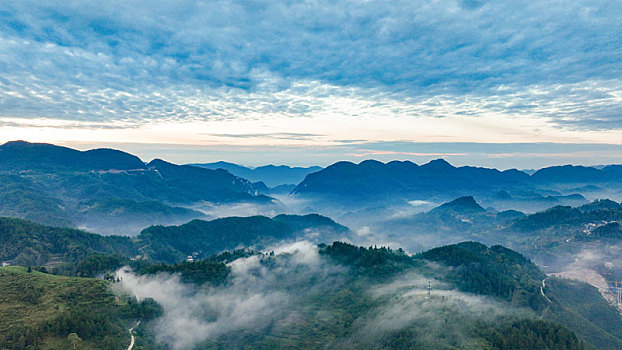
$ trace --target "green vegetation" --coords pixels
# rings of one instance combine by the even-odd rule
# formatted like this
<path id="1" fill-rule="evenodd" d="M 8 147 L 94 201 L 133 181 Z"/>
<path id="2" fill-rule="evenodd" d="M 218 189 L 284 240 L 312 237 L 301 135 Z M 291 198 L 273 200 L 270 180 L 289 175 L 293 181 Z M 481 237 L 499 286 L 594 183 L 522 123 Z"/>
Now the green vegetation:
<path id="1" fill-rule="evenodd" d="M 345 233 L 350 229 L 337 223 L 328 217 L 316 214 L 300 215 L 291 215 L 281 214 L 274 217 L 272 220 L 285 223 L 294 231 L 303 231 L 310 228 L 331 230 L 335 233 Z"/>
<path id="2" fill-rule="evenodd" d="M 93 277 L 106 272 L 112 272 L 125 265 L 128 265 L 132 263 L 129 258 L 116 255 L 97 254 L 91 255 L 80 261 L 75 266 L 75 271 L 71 274 L 82 277 Z"/>
<path id="3" fill-rule="evenodd" d="M 520 254 L 516 252 L 501 246 L 493 246 L 489 248 L 478 242 L 465 242 L 458 244 L 436 248 L 418 255 L 417 257 L 424 259 L 441 263 L 452 268 L 447 275 L 447 279 L 451 281 L 462 291 L 478 294 L 497 296 L 517 306 L 528 306 L 535 310 L 542 309 L 544 301 L 539 292 L 539 288 L 541 281 L 545 276 L 537 266 Z"/>
<path id="4" fill-rule="evenodd" d="M 260 248 L 282 240 L 293 239 L 297 236 L 304 235 L 305 229 L 313 229 L 322 233 L 322 238 L 338 234 L 342 235 L 349 232 L 347 228 L 336 223 L 329 218 L 318 215 L 279 215 L 272 219 L 264 216 L 240 217 L 228 217 L 210 221 L 196 220 L 177 226 L 152 226 L 143 230 L 137 238 L 143 254 L 151 260 L 174 263 L 184 260 L 188 256 L 192 255 L 199 259 L 204 259 L 219 252 L 236 248 L 240 246 Z"/>
<path id="5" fill-rule="evenodd" d="M 577 208 L 573 208 L 568 206 L 557 206 L 541 212 L 527 216 L 513 224 L 510 228 L 523 232 L 528 232 L 532 234 L 537 234 L 539 230 L 542 230 L 553 227 L 578 226 L 582 224 L 605 221 L 613 221 L 615 220 L 622 221 L 622 208 L 613 208 L 603 205 L 597 201 L 589 205 Z"/>
<path id="6" fill-rule="evenodd" d="M 272 198 L 264 196 L 256 196 L 252 184 L 223 170 L 213 170 L 188 166 L 180 166 L 156 159 L 147 165 L 135 156 L 115 150 L 100 149 L 83 152 L 47 144 L 30 143 L 21 141 L 0 145 L 0 216 L 20 218 L 47 225 L 63 227 L 87 227 L 106 234 L 137 234 L 142 228 L 155 224 L 178 224 L 196 218 L 204 218 L 202 213 L 179 207 L 202 201 L 213 203 L 240 202 L 271 203 Z"/>
<path id="7" fill-rule="evenodd" d="M 123 349 L 129 344 L 128 328 L 139 318 L 147 320 L 159 316 L 161 311 L 158 305 L 152 300 L 146 300 L 140 303 L 134 302 L 130 299 L 117 297 L 112 293 L 108 282 L 98 280 L 57 276 L 41 273 L 36 271 L 28 272 L 26 268 L 18 267 L 1 267 L 0 272 L 0 349 L 70 349 L 73 345 L 80 349 Z"/>
<path id="8" fill-rule="evenodd" d="M 51 196 L 45 194 L 41 187 L 35 185 L 29 178 L 16 175 L 0 175 L 0 216 L 19 218 L 36 222 L 44 225 L 68 227 L 73 227 L 74 225 L 69 216 L 63 209 L 61 201 Z"/>
<path id="9" fill-rule="evenodd" d="M 189 262 L 183 262 L 175 265 L 157 264 L 149 265 L 144 267 L 138 271 L 141 274 L 155 274 L 163 272 L 168 273 L 180 273 L 183 282 L 192 283 L 200 285 L 205 283 L 218 284 L 222 284 L 229 274 L 231 268 L 223 263 L 207 261 Z"/>
<path id="10" fill-rule="evenodd" d="M 481 349 L 497 350 L 516 349 L 588 349 L 587 345 L 572 332 L 558 323 L 536 320 L 537 313 L 519 308 L 524 303 L 516 303 L 515 295 L 522 292 L 539 296 L 539 290 L 530 289 L 535 281 L 543 275 L 530 261 L 516 253 L 501 247 L 488 247 L 472 242 L 443 247 L 412 257 L 402 251 L 381 247 L 363 248 L 344 243 L 336 242 L 330 245 L 320 245 L 320 263 L 326 271 L 320 274 L 321 281 L 315 275 L 288 263 L 289 255 L 261 255 L 260 260 L 262 271 L 279 283 L 270 286 L 270 292 L 258 290 L 259 293 L 276 293 L 287 291 L 288 298 L 283 299 L 285 309 L 271 321 L 267 320 L 255 328 L 227 332 L 197 345 L 197 349 L 243 348 L 334 349 Z M 435 281 L 432 295 L 411 293 L 411 279 L 422 277 Z M 475 305 L 463 304 L 460 293 L 452 290 L 456 288 L 492 296 L 496 301 L 481 300 Z M 475 280 L 484 276 L 499 279 L 506 274 L 508 279 L 496 284 L 474 284 Z M 229 293 L 235 293 L 234 281 L 225 280 L 221 288 L 232 288 Z M 467 270 L 479 265 L 477 271 L 485 275 L 464 274 L 461 270 Z M 183 266 L 197 268 L 201 266 L 196 264 L 180 264 L 171 269 L 181 271 Z M 430 267 L 427 261 L 435 261 L 448 267 Z M 471 280 L 462 283 L 461 278 Z"/>
<path id="11" fill-rule="evenodd" d="M 582 338 L 600 349 L 622 349 L 622 317 L 619 312 L 605 301 L 595 287 L 578 281 L 555 278 L 546 278 L 546 294 L 554 302 L 543 314 L 547 319 L 564 324 Z"/>
<path id="12" fill-rule="evenodd" d="M 240 245 L 250 246 L 256 244 L 267 242 L 271 239 L 286 239 L 292 234 L 292 229 L 285 223 L 273 221 L 269 218 L 260 216 L 252 217 L 229 217 L 210 221 L 194 220 L 186 224 L 178 226 L 152 226 L 142 231 L 137 238 L 148 245 L 142 250 L 150 259 L 172 263 L 177 262 L 194 253 L 200 253 L 202 258 L 224 250 L 235 248 Z"/>
<path id="13" fill-rule="evenodd" d="M 113 254 L 120 254 L 126 256 L 134 256 L 138 253 L 129 238 L 116 236 L 103 236 L 73 229 L 48 227 L 18 219 L 0 218 L 0 261 L 6 261 L 23 266 L 46 265 L 51 268 L 56 268 L 60 271 L 73 269 L 73 265 L 91 255 L 104 253 Z"/>
<path id="14" fill-rule="evenodd" d="M 493 348 L 501 350 L 527 350 L 531 349 L 548 350 L 577 350 L 586 348 L 584 342 L 577 338 L 574 333 L 554 323 L 543 321 L 523 320 L 503 325 L 503 326 L 493 330 L 487 337 L 490 341 Z"/>
<path id="15" fill-rule="evenodd" d="M 335 242 L 331 245 L 320 245 L 320 254 L 328 256 L 337 263 L 345 265 L 351 268 L 354 275 L 363 274 L 376 279 L 386 279 L 409 270 L 423 265 L 420 261 L 416 261 L 404 253 L 401 249 L 394 251 L 392 249 L 384 247 L 369 247 L 368 249 L 341 242 Z"/>

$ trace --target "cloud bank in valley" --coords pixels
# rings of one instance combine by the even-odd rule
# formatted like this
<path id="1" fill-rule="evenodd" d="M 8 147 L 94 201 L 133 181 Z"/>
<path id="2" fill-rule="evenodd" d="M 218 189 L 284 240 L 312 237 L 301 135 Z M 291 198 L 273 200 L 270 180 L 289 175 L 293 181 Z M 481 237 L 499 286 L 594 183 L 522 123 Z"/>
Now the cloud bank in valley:
<path id="1" fill-rule="evenodd" d="M 230 262 L 231 276 L 223 286 L 198 286 L 182 283 L 177 275 L 164 274 L 140 276 L 122 269 L 117 272 L 122 278 L 121 289 L 140 298 L 153 297 L 163 308 L 164 313 L 153 325 L 157 340 L 178 349 L 189 349 L 207 341 L 226 340 L 230 347 L 240 346 L 254 336 L 295 333 L 316 318 L 329 327 L 342 327 L 342 310 L 325 300 L 339 301 L 339 291 L 353 281 L 350 269 L 328 260 L 319 254 L 317 246 L 305 240 L 272 248 L 276 258 L 267 263 L 261 263 L 265 256 L 257 255 Z M 354 348 L 380 342 L 383 338 L 405 328 L 424 329 L 430 342 L 442 331 L 449 338 L 461 341 L 469 337 L 468 325 L 456 327 L 456 318 L 474 318 L 490 321 L 510 313 L 528 315 L 528 312 L 508 308 L 487 298 L 454 291 L 446 284 L 409 272 L 385 283 L 380 283 L 356 279 L 363 294 L 359 296 L 370 303 L 363 316 L 355 319 L 344 337 L 331 340 L 331 346 L 338 348 Z M 433 290 L 427 295 L 428 283 L 432 283 Z M 447 325 L 448 319 L 452 320 L 451 330 Z"/>
<path id="2" fill-rule="evenodd" d="M 264 332 L 276 322 L 285 322 L 295 316 L 296 307 L 294 303 L 299 296 L 286 293 L 282 286 L 294 287 L 302 291 L 301 285 L 310 285 L 304 293 L 316 293 L 330 283 L 336 283 L 338 279 L 331 276 L 343 269 L 326 265 L 320 259 L 315 245 L 304 241 L 274 248 L 275 254 L 286 254 L 290 258 L 277 261 L 277 265 L 269 268 L 260 263 L 260 256 L 253 256 L 236 260 L 231 263 L 231 278 L 225 286 L 204 288 L 182 283 L 177 275 L 164 274 L 140 276 L 128 270 L 122 269 L 116 273 L 122 278 L 121 288 L 140 299 L 151 297 L 163 306 L 164 315 L 155 322 L 154 329 L 158 340 L 171 346 L 176 349 L 186 349 L 202 342 L 235 332 L 248 332 L 252 334 Z M 315 284 L 310 284 L 310 280 L 317 280 Z"/>

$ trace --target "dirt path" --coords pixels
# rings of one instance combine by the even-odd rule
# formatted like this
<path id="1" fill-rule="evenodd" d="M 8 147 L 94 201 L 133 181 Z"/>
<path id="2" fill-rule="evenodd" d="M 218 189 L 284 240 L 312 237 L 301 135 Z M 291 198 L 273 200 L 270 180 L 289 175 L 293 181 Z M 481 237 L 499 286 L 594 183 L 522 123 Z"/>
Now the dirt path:
<path id="1" fill-rule="evenodd" d="M 132 350 L 134 346 L 135 342 L 135 338 L 133 334 L 133 330 L 137 327 L 139 326 L 141 321 L 137 321 L 136 325 L 129 329 L 129 332 L 131 337 L 131 341 L 127 349 L 128 350 Z"/>
<path id="2" fill-rule="evenodd" d="M 542 280 L 542 283 L 540 289 L 541 295 L 550 303 L 552 303 L 550 299 L 546 296 L 544 290 L 546 286 L 545 282 L 546 280 L 546 278 Z"/>

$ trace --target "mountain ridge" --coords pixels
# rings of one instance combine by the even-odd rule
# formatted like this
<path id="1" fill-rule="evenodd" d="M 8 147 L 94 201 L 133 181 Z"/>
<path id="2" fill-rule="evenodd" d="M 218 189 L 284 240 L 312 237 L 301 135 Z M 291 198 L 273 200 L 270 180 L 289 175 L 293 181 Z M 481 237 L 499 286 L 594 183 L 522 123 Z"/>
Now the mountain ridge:
<path id="1" fill-rule="evenodd" d="M 237 164 L 223 161 L 209 163 L 192 163 L 188 165 L 210 169 L 224 169 L 237 176 L 248 180 L 252 182 L 263 182 L 269 187 L 275 187 L 281 185 L 286 185 L 297 184 L 304 180 L 304 177 L 310 173 L 316 172 L 322 169 L 320 166 L 300 167 L 292 167 L 285 165 L 273 165 L 271 164 L 252 168 Z"/>

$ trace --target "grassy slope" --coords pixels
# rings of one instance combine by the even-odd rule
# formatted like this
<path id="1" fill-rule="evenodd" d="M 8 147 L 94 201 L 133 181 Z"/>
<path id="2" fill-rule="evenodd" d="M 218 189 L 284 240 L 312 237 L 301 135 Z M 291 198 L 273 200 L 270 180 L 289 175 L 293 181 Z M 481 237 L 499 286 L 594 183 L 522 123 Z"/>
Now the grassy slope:
<path id="1" fill-rule="evenodd" d="M 73 278 L 51 275 L 33 271 L 29 273 L 24 267 L 1 267 L 0 272 L 0 349 L 27 349 L 29 345 L 39 349 L 71 349 L 67 336 L 70 332 L 76 332 L 82 339 L 79 349 L 98 349 L 121 348 L 130 342 L 127 330 L 132 320 L 123 318 L 129 315 L 124 309 L 128 307 L 125 301 L 116 299 L 110 290 L 107 282 L 91 279 Z"/>

